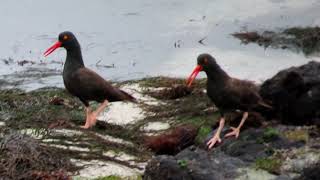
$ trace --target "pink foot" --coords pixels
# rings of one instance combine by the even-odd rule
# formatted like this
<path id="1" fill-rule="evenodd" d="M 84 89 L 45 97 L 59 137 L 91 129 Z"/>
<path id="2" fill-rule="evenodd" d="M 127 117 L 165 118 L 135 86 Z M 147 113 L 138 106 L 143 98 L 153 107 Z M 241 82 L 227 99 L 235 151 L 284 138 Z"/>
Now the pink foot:
<path id="1" fill-rule="evenodd" d="M 240 128 L 231 127 L 231 129 L 232 131 L 226 134 L 225 137 L 228 137 L 235 136 L 235 138 L 238 138 L 240 133 Z"/>
<path id="2" fill-rule="evenodd" d="M 207 143 L 208 149 L 211 149 L 217 142 L 220 143 L 222 142 L 221 138 L 217 135 L 214 135 Z"/>

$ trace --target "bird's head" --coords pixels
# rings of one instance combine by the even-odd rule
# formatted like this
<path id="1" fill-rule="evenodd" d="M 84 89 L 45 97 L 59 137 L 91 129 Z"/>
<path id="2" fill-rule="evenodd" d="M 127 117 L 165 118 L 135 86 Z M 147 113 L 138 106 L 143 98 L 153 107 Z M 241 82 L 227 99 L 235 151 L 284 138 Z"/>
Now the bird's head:
<path id="1" fill-rule="evenodd" d="M 187 81 L 187 85 L 190 87 L 192 83 L 200 71 L 207 71 L 213 67 L 217 66 L 216 60 L 209 54 L 200 54 L 197 59 L 197 65 L 189 77 Z"/>
<path id="2" fill-rule="evenodd" d="M 65 49 L 69 50 L 76 47 L 79 47 L 79 44 L 75 36 L 72 32 L 66 31 L 61 33 L 60 33 L 58 37 L 58 41 L 53 45 L 45 51 L 44 56 L 48 56 L 50 54 L 58 48 L 60 47 L 64 47 Z"/>

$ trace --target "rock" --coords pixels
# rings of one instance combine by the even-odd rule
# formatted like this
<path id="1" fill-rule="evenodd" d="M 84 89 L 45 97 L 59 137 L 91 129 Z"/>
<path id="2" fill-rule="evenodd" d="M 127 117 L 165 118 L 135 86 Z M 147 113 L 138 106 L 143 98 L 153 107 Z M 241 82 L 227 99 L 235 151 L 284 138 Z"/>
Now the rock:
<path id="1" fill-rule="evenodd" d="M 179 166 L 176 159 L 173 158 L 175 157 L 163 155 L 162 156 L 158 156 L 150 161 L 147 166 L 145 172 L 143 180 L 168 180 L 166 179 L 177 180 L 183 179 L 185 180 L 189 180 L 193 179 L 189 176 L 187 171 Z"/>
<path id="2" fill-rule="evenodd" d="M 240 176 L 235 179 L 240 180 L 272 180 L 270 179 L 274 180 L 276 177 L 275 175 L 271 174 L 266 171 L 260 169 L 252 168 L 245 168 L 241 169 L 240 167 L 239 171 L 241 174 Z M 277 180 L 279 180 L 281 179 L 277 178 Z M 282 179 L 280 180 L 285 180 L 286 179 Z"/>
<path id="3" fill-rule="evenodd" d="M 305 148 L 306 144 L 299 139 L 288 139 L 286 134 L 299 128 L 295 127 L 285 129 L 283 125 L 265 128 L 249 128 L 242 131 L 238 139 L 232 138 L 224 138 L 222 143 L 217 146 L 213 149 L 208 151 L 198 147 L 192 146 L 182 151 L 174 156 L 163 155 L 154 157 L 148 164 L 144 176 L 144 180 L 156 180 L 177 179 L 196 180 L 235 179 L 272 179 L 285 180 L 294 178 L 291 174 L 299 175 L 302 171 L 302 168 L 311 166 L 319 161 L 319 152 L 314 149 Z M 221 138 L 230 130 L 226 127 L 222 132 Z M 213 131 L 211 135 L 215 133 Z"/>
<path id="4" fill-rule="evenodd" d="M 316 163 L 320 161 L 320 152 L 314 152 L 306 150 L 303 152 L 296 152 L 295 155 L 297 156 L 296 154 L 300 153 L 298 157 L 287 158 L 287 160 L 283 163 L 282 167 L 281 167 L 283 171 L 288 171 L 296 173 L 300 173 L 301 172 L 307 167 L 311 167 L 315 165 L 316 165 Z"/>
<path id="5" fill-rule="evenodd" d="M 259 157 L 259 158 L 263 158 L 268 156 L 266 149 L 267 149 L 265 145 L 261 143 L 258 142 L 259 137 L 263 137 L 264 135 L 264 130 L 262 129 L 258 129 L 250 128 L 250 129 L 243 131 L 241 135 L 238 139 L 233 138 L 229 138 L 225 139 L 222 143 L 217 149 L 219 149 L 229 155 L 240 159 L 247 162 L 252 162 Z M 224 131 L 221 137 L 222 137 L 227 133 L 229 132 L 229 128 L 228 130 Z"/>
<path id="6" fill-rule="evenodd" d="M 209 155 L 205 150 L 188 148 L 180 153 L 175 157 L 171 156 L 158 156 L 150 161 L 147 166 L 145 171 L 144 180 L 165 180 L 169 179 L 174 180 L 208 180 L 233 179 L 240 173 L 236 171 L 240 167 L 244 166 L 244 162 L 236 158 L 231 157 L 221 152 L 211 152 Z"/>
<path id="7" fill-rule="evenodd" d="M 311 167 L 304 168 L 302 175 L 295 179 L 298 180 L 315 180 L 319 179 L 320 175 L 319 177 L 320 167 L 320 162 L 318 162 L 318 163 Z"/>
<path id="8" fill-rule="evenodd" d="M 320 124 L 320 63 L 312 61 L 307 64 L 297 67 L 293 67 L 283 70 L 278 73 L 272 78 L 267 80 L 263 83 L 261 87 L 260 92 L 264 99 L 271 101 L 274 108 L 274 114 L 278 120 L 285 124 L 299 125 L 303 125 Z"/>

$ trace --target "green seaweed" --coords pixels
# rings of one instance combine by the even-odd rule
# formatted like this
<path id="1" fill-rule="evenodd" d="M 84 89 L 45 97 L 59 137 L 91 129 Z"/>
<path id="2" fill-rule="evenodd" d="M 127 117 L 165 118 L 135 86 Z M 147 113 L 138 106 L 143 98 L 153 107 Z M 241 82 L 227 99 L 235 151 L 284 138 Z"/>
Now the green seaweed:
<path id="1" fill-rule="evenodd" d="M 279 174 L 279 170 L 282 164 L 281 159 L 273 157 L 269 158 L 260 158 L 255 161 L 255 168 L 260 169 L 262 169 L 274 174 Z"/>
<path id="2" fill-rule="evenodd" d="M 179 160 L 177 161 L 179 166 L 182 168 L 186 168 L 188 164 L 188 161 L 183 159 L 184 160 Z"/>
<path id="3" fill-rule="evenodd" d="M 264 142 L 268 142 L 272 141 L 280 136 L 280 134 L 278 130 L 274 128 L 269 127 L 267 128 L 266 128 L 264 132 L 263 137 L 262 137 Z"/>
<path id="4" fill-rule="evenodd" d="M 204 142 L 209 134 L 212 130 L 213 129 L 209 126 L 201 126 L 196 137 L 196 142 L 197 144 L 201 144 L 204 143 Z"/>

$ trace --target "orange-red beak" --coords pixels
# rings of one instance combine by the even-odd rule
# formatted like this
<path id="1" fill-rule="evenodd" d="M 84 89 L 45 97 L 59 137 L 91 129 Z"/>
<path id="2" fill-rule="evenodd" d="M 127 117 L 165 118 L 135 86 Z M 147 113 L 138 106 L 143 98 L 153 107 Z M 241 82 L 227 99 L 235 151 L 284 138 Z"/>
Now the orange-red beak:
<path id="1" fill-rule="evenodd" d="M 44 55 L 45 57 L 52 53 L 54 51 L 58 48 L 61 47 L 62 43 L 59 41 L 57 42 L 52 46 L 45 51 Z"/>
<path id="2" fill-rule="evenodd" d="M 201 65 L 197 65 L 187 80 L 187 84 L 189 88 L 190 87 L 192 83 L 200 71 L 202 71 L 203 67 Z"/>

